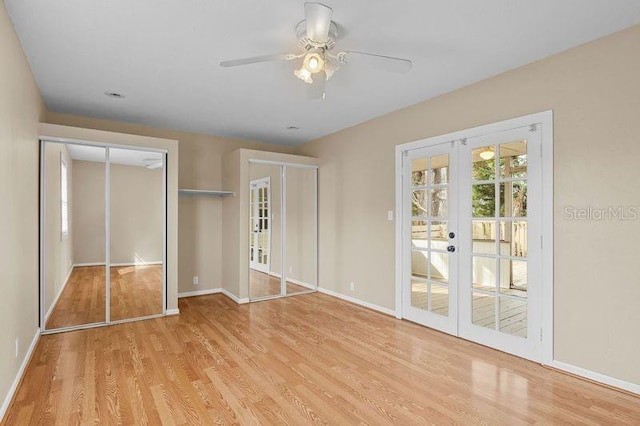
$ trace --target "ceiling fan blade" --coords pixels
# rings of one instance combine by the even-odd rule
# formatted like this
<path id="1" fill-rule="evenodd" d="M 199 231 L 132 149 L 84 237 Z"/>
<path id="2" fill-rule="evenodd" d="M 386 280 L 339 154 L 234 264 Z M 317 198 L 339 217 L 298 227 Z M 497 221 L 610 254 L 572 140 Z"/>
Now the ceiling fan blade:
<path id="1" fill-rule="evenodd" d="M 342 52 L 337 55 L 340 62 L 352 64 L 359 64 L 382 70 L 401 73 L 408 72 L 412 66 L 412 61 L 407 59 L 379 55 L 357 52 Z"/>
<path id="2" fill-rule="evenodd" d="M 329 7 L 320 3 L 310 2 L 304 4 L 305 12 L 305 21 L 307 37 L 314 42 L 323 43 L 327 41 L 330 28 L 332 13 L 332 9 Z"/>
<path id="3" fill-rule="evenodd" d="M 325 99 L 325 89 L 326 85 L 327 77 L 324 70 L 312 75 L 313 83 L 307 85 L 307 97 L 310 99 Z"/>
<path id="4" fill-rule="evenodd" d="M 220 62 L 220 66 L 225 67 L 232 67 L 245 65 L 262 62 L 273 61 L 285 60 L 286 61 L 295 59 L 302 56 L 301 55 L 289 54 L 273 54 L 267 55 L 245 58 L 225 61 Z"/>

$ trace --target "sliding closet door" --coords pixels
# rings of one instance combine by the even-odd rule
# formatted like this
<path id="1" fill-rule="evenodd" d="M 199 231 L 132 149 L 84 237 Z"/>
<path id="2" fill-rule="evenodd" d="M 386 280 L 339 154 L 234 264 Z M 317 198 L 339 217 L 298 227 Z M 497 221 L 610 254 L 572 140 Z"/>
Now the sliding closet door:
<path id="1" fill-rule="evenodd" d="M 109 148 L 109 183 L 110 199 L 109 218 L 110 248 L 107 261 L 110 267 L 109 281 L 110 321 L 116 321 L 162 314 L 164 310 L 164 216 L 165 208 L 164 185 L 164 153 L 128 149 Z"/>
<path id="2" fill-rule="evenodd" d="M 282 167 L 278 165 L 250 163 L 249 168 L 250 177 L 249 194 L 249 245 L 249 295 L 252 300 L 277 296 L 281 295 L 281 277 L 282 241 L 281 237 L 282 201 Z"/>
<path id="3" fill-rule="evenodd" d="M 43 141 L 41 156 L 41 302 L 42 322 L 44 330 L 62 329 L 92 324 L 104 323 L 106 319 L 105 259 L 106 255 L 105 232 L 105 190 L 106 148 Z"/>
<path id="4" fill-rule="evenodd" d="M 285 178 L 285 197 L 286 201 L 285 214 L 286 256 L 285 256 L 286 294 L 289 295 L 316 290 L 317 284 L 317 234 L 316 185 L 316 176 L 317 170 L 313 168 L 290 166 L 286 166 L 284 174 Z"/>

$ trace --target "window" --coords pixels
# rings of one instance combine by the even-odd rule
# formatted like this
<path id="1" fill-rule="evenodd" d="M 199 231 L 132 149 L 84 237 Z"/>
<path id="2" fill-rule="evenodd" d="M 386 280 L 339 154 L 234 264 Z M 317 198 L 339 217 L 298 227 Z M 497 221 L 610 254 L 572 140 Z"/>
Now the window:
<path id="1" fill-rule="evenodd" d="M 61 240 L 65 241 L 68 237 L 69 230 L 68 207 L 68 184 L 67 165 L 62 156 L 60 161 L 61 165 L 61 181 L 60 179 L 61 187 L 60 193 L 61 205 Z"/>

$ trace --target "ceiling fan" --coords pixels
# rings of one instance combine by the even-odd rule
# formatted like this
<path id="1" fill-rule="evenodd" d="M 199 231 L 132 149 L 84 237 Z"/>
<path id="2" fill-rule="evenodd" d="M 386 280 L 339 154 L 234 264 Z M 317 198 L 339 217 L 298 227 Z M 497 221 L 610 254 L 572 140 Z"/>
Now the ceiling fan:
<path id="1" fill-rule="evenodd" d="M 308 84 L 308 97 L 312 99 L 325 99 L 325 84 L 341 66 L 348 64 L 358 64 L 372 68 L 395 72 L 408 72 L 411 68 L 412 64 L 411 60 L 360 52 L 344 51 L 336 53 L 331 52 L 335 46 L 337 38 L 337 25 L 331 20 L 333 11 L 330 7 L 319 3 L 309 2 L 304 4 L 305 19 L 297 24 L 295 29 L 299 47 L 303 50 L 300 54 L 290 53 L 273 54 L 219 62 L 222 67 L 232 67 L 268 61 L 291 61 L 301 59 L 301 66 L 293 72 L 296 77 Z"/>

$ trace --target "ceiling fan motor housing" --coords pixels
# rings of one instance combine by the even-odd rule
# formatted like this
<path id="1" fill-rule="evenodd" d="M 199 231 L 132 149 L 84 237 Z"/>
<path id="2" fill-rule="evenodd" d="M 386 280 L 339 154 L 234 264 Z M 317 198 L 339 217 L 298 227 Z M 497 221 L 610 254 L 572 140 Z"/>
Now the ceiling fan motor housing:
<path id="1" fill-rule="evenodd" d="M 316 48 L 321 48 L 328 51 L 334 47 L 337 39 L 337 26 L 332 20 L 330 23 L 327 40 L 323 42 L 315 41 L 308 38 L 306 30 L 306 21 L 302 19 L 296 26 L 296 35 L 299 47 L 305 51 Z"/>

